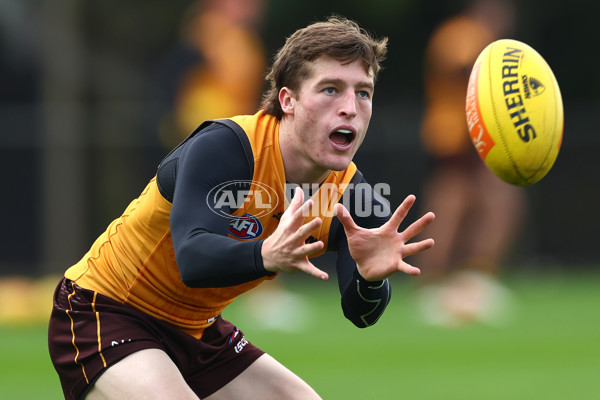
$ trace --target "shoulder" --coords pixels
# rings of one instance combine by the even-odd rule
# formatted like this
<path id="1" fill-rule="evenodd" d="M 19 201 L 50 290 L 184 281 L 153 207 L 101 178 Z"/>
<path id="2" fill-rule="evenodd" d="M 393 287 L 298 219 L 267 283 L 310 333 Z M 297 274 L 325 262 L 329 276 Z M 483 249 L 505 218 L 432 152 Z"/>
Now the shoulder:
<path id="1" fill-rule="evenodd" d="M 202 125 L 177 147 L 170 152 L 160 164 L 157 171 L 157 184 L 161 193 L 167 200 L 172 201 L 176 182 L 182 168 L 197 175 L 205 175 L 209 172 L 218 170 L 240 179 L 252 176 L 253 165 L 252 161 L 252 150 L 244 139 L 243 130 L 237 131 L 235 126 L 220 121 L 212 124 Z"/>

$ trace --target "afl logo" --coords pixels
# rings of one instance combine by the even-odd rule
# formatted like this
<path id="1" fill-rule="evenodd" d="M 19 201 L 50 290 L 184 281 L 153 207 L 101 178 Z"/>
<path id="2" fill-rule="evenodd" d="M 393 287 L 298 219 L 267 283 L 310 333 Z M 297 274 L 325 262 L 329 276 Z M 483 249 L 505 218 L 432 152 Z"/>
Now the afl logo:
<path id="1" fill-rule="evenodd" d="M 263 228 L 259 220 L 255 217 L 247 213 L 240 217 L 233 217 L 230 221 L 229 233 L 237 238 L 246 240 L 258 238 L 263 233 Z"/>
<path id="2" fill-rule="evenodd" d="M 255 211 L 254 215 L 258 218 L 265 215 L 270 214 L 275 210 L 279 203 L 279 197 L 276 191 L 268 185 L 260 182 L 248 180 L 235 180 L 222 183 L 212 188 L 207 195 L 206 202 L 210 209 L 218 215 L 226 218 L 230 218 L 230 214 L 236 210 L 251 205 Z"/>

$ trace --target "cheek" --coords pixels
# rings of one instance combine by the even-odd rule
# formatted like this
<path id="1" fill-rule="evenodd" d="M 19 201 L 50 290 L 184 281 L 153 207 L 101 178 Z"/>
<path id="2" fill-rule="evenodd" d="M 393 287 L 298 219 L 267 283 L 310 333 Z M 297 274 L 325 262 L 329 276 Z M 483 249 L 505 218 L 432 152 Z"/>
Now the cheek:
<path id="1" fill-rule="evenodd" d="M 317 129 L 319 122 L 319 118 L 318 109 L 312 107 L 308 108 L 304 107 L 295 115 L 299 123 L 300 127 L 300 134 L 304 140 L 308 140 L 314 133 Z"/>
<path id="2" fill-rule="evenodd" d="M 363 130 L 364 128 L 364 133 L 362 134 L 362 138 L 360 138 L 361 143 L 364 138 L 368 129 L 370 121 L 372 114 L 372 108 L 370 102 L 369 105 L 365 105 L 364 114 L 363 112 L 364 118 L 363 123 L 364 125 Z"/>
<path id="3" fill-rule="evenodd" d="M 368 101 L 369 102 L 364 102 L 362 105 L 362 110 L 367 119 L 371 119 L 370 118 L 372 114 L 372 102 Z"/>
<path id="4" fill-rule="evenodd" d="M 367 134 L 369 125 L 368 119 L 361 133 L 357 138 L 357 139 L 358 146 L 361 146 Z"/>
<path id="5" fill-rule="evenodd" d="M 307 122 L 311 124 L 317 123 L 318 119 L 318 115 L 319 107 L 317 107 L 313 104 L 311 104 L 311 105 L 303 107 L 301 111 L 302 118 Z"/>

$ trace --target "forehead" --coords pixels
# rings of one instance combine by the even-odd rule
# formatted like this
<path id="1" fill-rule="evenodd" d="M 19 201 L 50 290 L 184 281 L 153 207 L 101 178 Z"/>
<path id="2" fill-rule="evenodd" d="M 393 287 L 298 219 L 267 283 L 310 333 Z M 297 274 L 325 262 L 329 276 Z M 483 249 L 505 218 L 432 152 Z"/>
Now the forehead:
<path id="1" fill-rule="evenodd" d="M 350 63 L 338 60 L 332 57 L 326 56 L 321 56 L 314 61 L 307 64 L 308 73 L 305 81 L 310 81 L 314 83 L 323 80 L 331 79 L 351 81 L 352 83 L 373 85 L 374 79 L 372 69 L 367 70 L 364 65 L 359 59 Z"/>

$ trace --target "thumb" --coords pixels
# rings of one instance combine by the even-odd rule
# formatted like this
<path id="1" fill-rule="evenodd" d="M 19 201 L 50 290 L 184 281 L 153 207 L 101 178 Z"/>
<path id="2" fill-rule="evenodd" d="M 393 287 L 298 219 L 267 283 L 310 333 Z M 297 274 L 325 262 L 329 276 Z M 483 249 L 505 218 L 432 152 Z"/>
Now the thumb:
<path id="1" fill-rule="evenodd" d="M 359 228 L 354 221 L 350 213 L 343 204 L 337 203 L 334 207 L 335 214 L 338 218 L 347 232 L 350 231 L 355 230 Z"/>
<path id="2" fill-rule="evenodd" d="M 307 274 L 315 277 L 322 280 L 328 280 L 329 277 L 327 273 L 319 269 L 306 258 L 305 261 L 301 267 L 301 270 Z"/>

